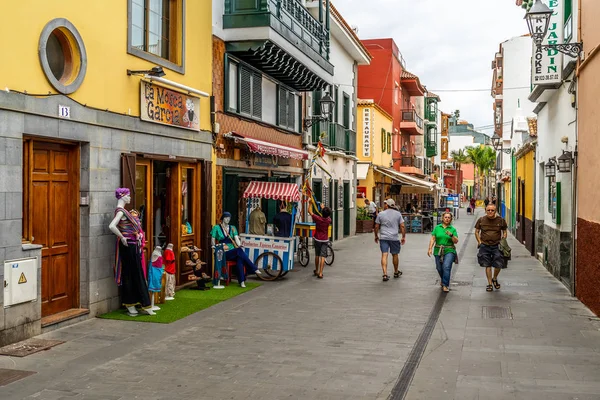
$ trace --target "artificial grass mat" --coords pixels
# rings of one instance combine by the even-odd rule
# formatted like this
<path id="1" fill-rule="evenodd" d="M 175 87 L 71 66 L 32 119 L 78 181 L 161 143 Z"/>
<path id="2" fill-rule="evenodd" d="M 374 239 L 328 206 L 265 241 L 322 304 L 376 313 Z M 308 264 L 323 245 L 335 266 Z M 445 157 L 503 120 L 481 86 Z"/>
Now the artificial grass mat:
<path id="1" fill-rule="evenodd" d="M 150 315 L 140 314 L 134 317 L 128 315 L 126 309 L 121 309 L 98 316 L 98 318 L 144 322 L 163 323 L 168 324 L 214 305 L 260 286 L 260 283 L 250 282 L 246 281 L 246 288 L 242 288 L 236 284 L 232 284 L 222 289 L 212 289 L 204 291 L 189 289 L 183 289 L 176 292 L 174 301 L 173 299 L 157 305 L 162 309 L 155 311 L 156 315 Z"/>

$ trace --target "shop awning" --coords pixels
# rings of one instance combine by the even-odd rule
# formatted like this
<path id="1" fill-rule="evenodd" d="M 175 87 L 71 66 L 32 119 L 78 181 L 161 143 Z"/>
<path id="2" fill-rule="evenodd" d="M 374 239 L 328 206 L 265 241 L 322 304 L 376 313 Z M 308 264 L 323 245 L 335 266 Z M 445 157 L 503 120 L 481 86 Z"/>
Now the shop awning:
<path id="1" fill-rule="evenodd" d="M 437 189 L 437 185 L 436 183 L 413 177 L 407 174 L 402 173 L 390 168 L 374 167 L 377 171 L 385 175 L 406 185 L 427 188 L 431 190 Z"/>
<path id="2" fill-rule="evenodd" d="M 281 200 L 293 202 L 297 202 L 300 201 L 301 197 L 298 185 L 294 183 L 270 182 L 256 181 L 252 181 L 244 192 L 243 197 L 246 198 L 262 198 L 276 200 Z"/>
<path id="3" fill-rule="evenodd" d="M 357 175 L 356 179 L 360 180 L 364 180 L 367 177 L 370 165 L 370 163 L 357 163 Z"/>
<path id="4" fill-rule="evenodd" d="M 289 158 L 299 160 L 307 160 L 309 156 L 308 152 L 303 150 L 287 146 L 267 142 L 247 137 L 235 132 L 231 132 L 224 135 L 224 137 L 235 140 L 236 143 L 245 143 L 251 152 L 268 155 L 274 155 L 285 158 Z"/>

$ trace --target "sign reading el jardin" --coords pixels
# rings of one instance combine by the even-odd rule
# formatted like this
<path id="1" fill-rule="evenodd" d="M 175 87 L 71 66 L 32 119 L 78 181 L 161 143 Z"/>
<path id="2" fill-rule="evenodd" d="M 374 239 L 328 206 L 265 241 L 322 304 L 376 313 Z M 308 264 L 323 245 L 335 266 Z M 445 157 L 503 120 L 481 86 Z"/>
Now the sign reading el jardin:
<path id="1" fill-rule="evenodd" d="M 554 49 L 541 50 L 543 49 L 533 44 L 532 71 L 532 85 L 560 83 L 562 80 L 562 70 L 563 58 L 561 53 Z M 551 17 L 547 35 L 541 44 L 558 44 L 562 41 L 564 27 L 563 22 L 563 0 L 548 0 L 547 5 L 553 12 Z M 539 30 L 543 28 L 540 23 L 534 28 Z"/>
<path id="2" fill-rule="evenodd" d="M 141 81 L 141 119 L 147 121 L 185 128 L 195 130 L 199 130 L 200 99 L 147 82 Z"/>

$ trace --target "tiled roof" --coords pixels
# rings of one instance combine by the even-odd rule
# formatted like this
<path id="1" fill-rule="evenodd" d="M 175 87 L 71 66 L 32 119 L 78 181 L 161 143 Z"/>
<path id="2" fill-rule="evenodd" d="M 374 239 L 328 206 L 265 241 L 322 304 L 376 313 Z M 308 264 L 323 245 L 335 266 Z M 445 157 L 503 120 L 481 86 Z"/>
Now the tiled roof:
<path id="1" fill-rule="evenodd" d="M 372 99 L 358 99 L 357 101 L 357 105 L 369 105 L 374 104 L 374 100 Z"/>
<path id="2" fill-rule="evenodd" d="M 427 97 L 430 98 L 435 98 L 439 101 L 441 101 L 440 97 L 436 94 L 430 91 L 427 92 Z"/>
<path id="3" fill-rule="evenodd" d="M 401 75 L 401 79 L 419 79 L 417 76 L 411 73 L 406 70 L 403 70 Z"/>
<path id="4" fill-rule="evenodd" d="M 332 13 L 338 20 L 346 29 L 349 34 L 351 35 L 355 42 L 370 59 L 373 59 L 373 57 L 358 37 L 355 31 L 349 26 L 347 22 L 333 4 L 334 3 L 330 3 L 330 6 Z"/>

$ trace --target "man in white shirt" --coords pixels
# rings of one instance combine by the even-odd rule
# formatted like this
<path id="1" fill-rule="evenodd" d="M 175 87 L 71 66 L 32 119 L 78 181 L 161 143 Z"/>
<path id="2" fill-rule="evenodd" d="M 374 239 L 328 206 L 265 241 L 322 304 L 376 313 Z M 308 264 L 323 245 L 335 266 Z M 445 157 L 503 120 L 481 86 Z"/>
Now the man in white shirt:
<path id="1" fill-rule="evenodd" d="M 365 205 L 367 206 L 369 214 L 373 219 L 375 219 L 377 215 L 377 207 L 375 203 L 370 201 L 368 200 L 370 199 L 365 199 Z"/>

